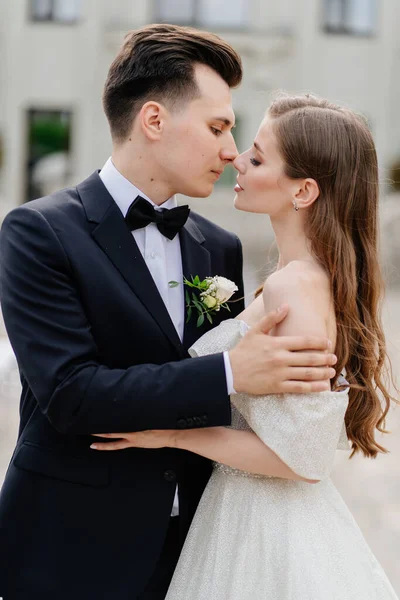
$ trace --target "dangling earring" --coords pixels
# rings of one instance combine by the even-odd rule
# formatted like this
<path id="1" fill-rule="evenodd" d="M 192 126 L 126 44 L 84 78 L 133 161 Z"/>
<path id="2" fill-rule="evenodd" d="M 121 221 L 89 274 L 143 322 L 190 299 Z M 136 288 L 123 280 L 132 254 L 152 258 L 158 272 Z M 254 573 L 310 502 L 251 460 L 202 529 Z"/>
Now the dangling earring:
<path id="1" fill-rule="evenodd" d="M 299 206 L 298 208 L 297 204 L 295 200 L 293 200 L 293 206 L 296 212 L 299 210 Z"/>

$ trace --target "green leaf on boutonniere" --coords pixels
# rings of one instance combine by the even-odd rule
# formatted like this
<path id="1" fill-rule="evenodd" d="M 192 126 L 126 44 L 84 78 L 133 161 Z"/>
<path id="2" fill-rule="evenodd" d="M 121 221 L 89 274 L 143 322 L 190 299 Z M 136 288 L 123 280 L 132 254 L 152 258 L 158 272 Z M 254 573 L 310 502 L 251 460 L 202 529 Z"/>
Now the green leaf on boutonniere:
<path id="1" fill-rule="evenodd" d="M 178 286 L 179 284 L 180 286 L 179 282 L 174 281 L 170 281 L 169 283 L 168 281 L 168 284 L 170 288 L 174 288 Z"/>
<path id="2" fill-rule="evenodd" d="M 194 279 L 192 278 L 193 283 L 196 287 L 197 286 L 200 284 L 200 279 L 198 275 L 197 274 L 194 278 Z"/>
<path id="3" fill-rule="evenodd" d="M 204 308 L 194 293 L 192 293 L 192 301 L 194 305 L 199 311 L 200 312 L 202 312 Z"/>
<path id="4" fill-rule="evenodd" d="M 185 295 L 186 300 L 186 304 L 189 308 L 190 306 L 190 296 L 188 290 L 186 290 Z"/>
<path id="5" fill-rule="evenodd" d="M 193 288 L 197 287 L 195 286 L 190 282 L 188 281 L 184 284 L 187 285 L 189 287 Z"/>
<path id="6" fill-rule="evenodd" d="M 207 318 L 211 324 L 213 323 L 211 315 L 208 313 L 206 313 Z"/>
<path id="7" fill-rule="evenodd" d="M 197 327 L 200 327 L 204 322 L 204 315 L 205 314 L 201 313 L 198 318 L 197 321 Z"/>
<path id="8" fill-rule="evenodd" d="M 192 308 L 189 304 L 187 315 L 186 323 L 188 323 L 191 317 L 192 313 Z"/>

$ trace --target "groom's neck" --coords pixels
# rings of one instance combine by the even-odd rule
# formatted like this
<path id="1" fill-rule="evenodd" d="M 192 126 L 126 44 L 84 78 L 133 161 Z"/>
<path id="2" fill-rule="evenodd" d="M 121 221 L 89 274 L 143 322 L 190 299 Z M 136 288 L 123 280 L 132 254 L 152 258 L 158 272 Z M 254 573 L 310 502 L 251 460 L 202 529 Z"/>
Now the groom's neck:
<path id="1" fill-rule="evenodd" d="M 176 193 L 168 184 L 163 177 L 163 167 L 157 164 L 157 161 L 142 148 L 129 148 L 129 152 L 123 148 L 114 148 L 112 154 L 112 160 L 114 165 L 119 172 L 157 205 L 161 205 L 172 196 Z"/>

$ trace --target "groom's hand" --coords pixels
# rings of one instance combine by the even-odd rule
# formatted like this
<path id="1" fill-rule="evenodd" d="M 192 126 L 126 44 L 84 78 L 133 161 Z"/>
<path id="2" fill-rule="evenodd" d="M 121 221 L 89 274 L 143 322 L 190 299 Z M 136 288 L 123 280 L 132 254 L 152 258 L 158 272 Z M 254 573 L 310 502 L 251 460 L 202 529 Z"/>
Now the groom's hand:
<path id="1" fill-rule="evenodd" d="M 288 305 L 268 314 L 255 325 L 229 353 L 233 376 L 233 383 L 235 390 L 239 393 L 246 393 L 254 395 L 263 395 L 273 393 L 305 393 L 325 391 L 330 389 L 329 380 L 335 376 L 335 370 L 330 366 L 336 363 L 336 356 L 330 352 L 331 343 L 328 339 L 309 336 L 275 336 L 268 335 L 271 330 L 286 317 L 288 310 Z"/>

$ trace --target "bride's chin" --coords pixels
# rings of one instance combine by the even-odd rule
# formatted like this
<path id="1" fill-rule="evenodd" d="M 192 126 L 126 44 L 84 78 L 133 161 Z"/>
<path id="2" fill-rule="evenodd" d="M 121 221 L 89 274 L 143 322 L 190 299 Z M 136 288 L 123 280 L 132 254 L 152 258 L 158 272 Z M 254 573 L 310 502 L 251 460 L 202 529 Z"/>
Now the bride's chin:
<path id="1" fill-rule="evenodd" d="M 233 203 L 234 207 L 238 210 L 244 210 L 245 212 L 246 208 L 242 205 L 244 204 L 239 197 L 239 196 L 237 193 L 234 198 Z"/>

